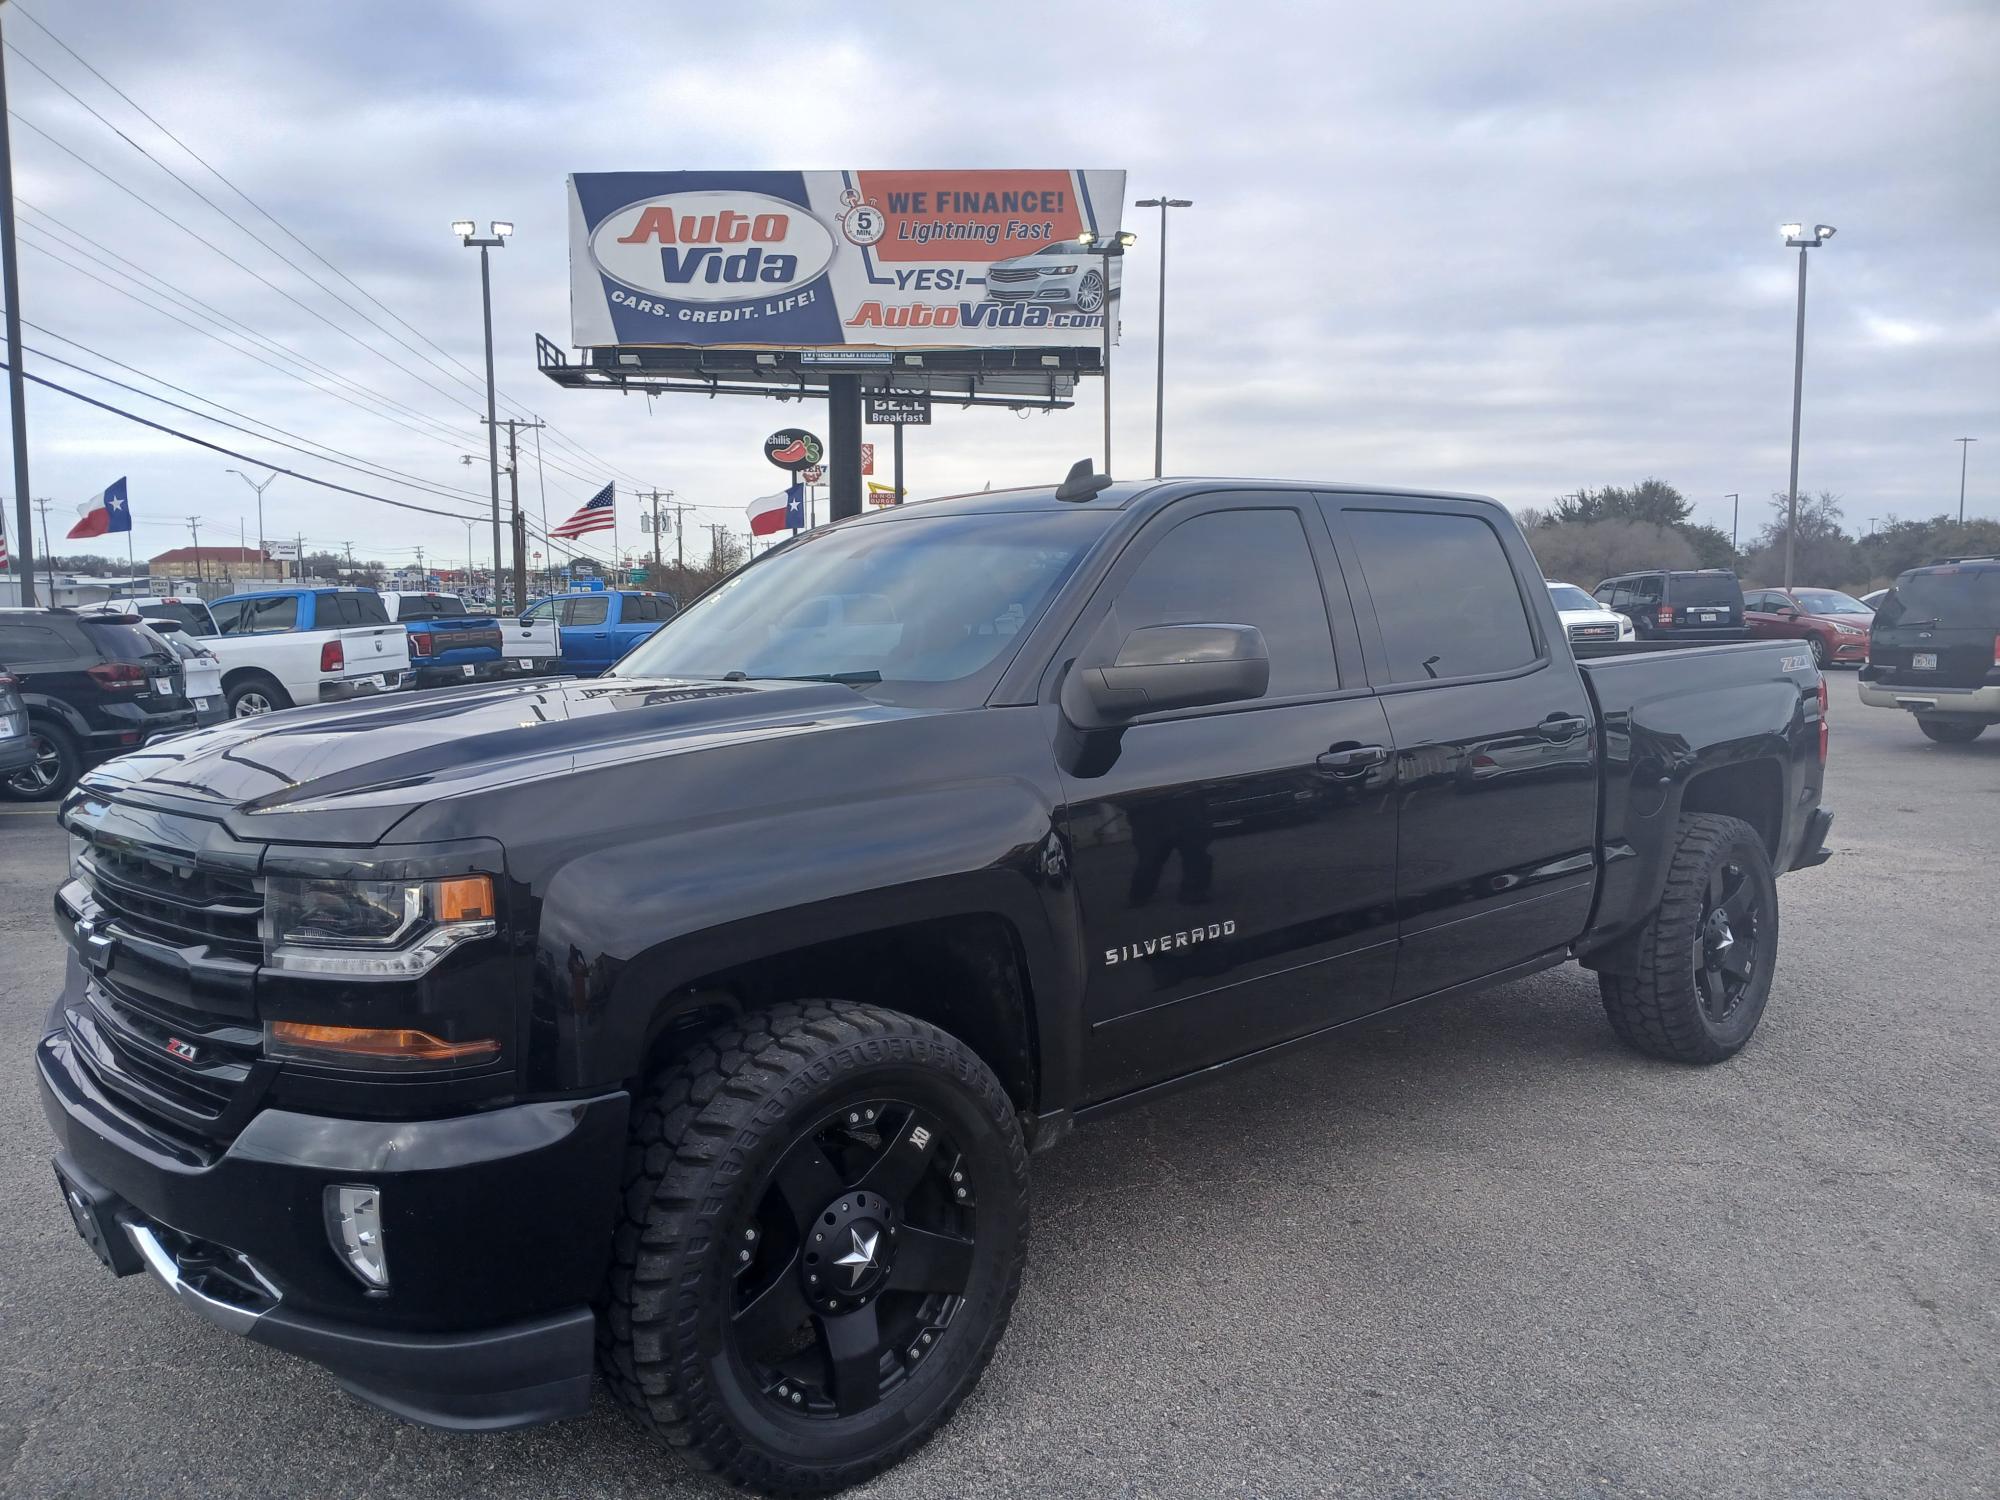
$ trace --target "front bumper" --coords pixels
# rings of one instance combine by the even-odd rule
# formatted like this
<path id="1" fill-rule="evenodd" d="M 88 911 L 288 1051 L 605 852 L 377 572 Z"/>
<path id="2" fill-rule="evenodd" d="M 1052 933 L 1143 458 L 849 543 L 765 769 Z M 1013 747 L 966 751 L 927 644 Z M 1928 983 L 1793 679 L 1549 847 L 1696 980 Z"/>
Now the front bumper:
<path id="1" fill-rule="evenodd" d="M 407 686 L 412 674 L 406 670 L 391 669 L 369 677 L 342 679 L 322 682 L 318 690 L 320 702 L 337 702 L 397 691 Z"/>
<path id="2" fill-rule="evenodd" d="M 225 1148 L 203 1147 L 142 1120 L 100 1089 L 67 1030 L 44 1036 L 35 1053 L 41 1099 L 59 1148 L 55 1164 L 72 1217 L 114 1274 L 149 1270 L 192 1310 L 229 1331 L 322 1364 L 352 1393 L 410 1420 L 460 1430 L 517 1427 L 578 1414 L 588 1406 L 594 1325 L 589 1306 L 607 1264 L 629 1099 L 624 1093 L 541 1102 L 429 1121 L 360 1121 L 264 1109 Z M 387 1292 L 366 1291 L 331 1247 L 322 1206 L 326 1186 L 368 1184 L 380 1194 L 391 1283 Z"/>
<path id="3" fill-rule="evenodd" d="M 1858 687 L 1862 703 L 1872 706 L 1898 708 L 1926 714 L 1966 715 L 2000 722 L 2000 685 L 1989 685 L 1976 688 L 1894 685 L 1870 677 L 1873 669 L 1865 669 Z"/>

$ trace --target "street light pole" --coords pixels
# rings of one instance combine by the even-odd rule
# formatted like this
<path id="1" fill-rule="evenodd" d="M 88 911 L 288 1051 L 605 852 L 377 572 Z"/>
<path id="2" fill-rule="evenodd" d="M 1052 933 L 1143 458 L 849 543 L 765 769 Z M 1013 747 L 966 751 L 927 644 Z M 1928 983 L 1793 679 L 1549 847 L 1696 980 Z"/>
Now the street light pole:
<path id="1" fill-rule="evenodd" d="M 501 247 L 513 231 L 513 224 L 503 221 L 491 221 L 489 238 L 476 238 L 476 227 L 472 221 L 455 221 L 452 226 L 466 248 L 479 248 L 480 257 L 487 393 L 487 426 L 488 430 L 494 594 L 497 602 L 503 565 L 499 482 L 500 468 L 499 463 L 490 282 L 489 250 Z"/>
<path id="2" fill-rule="evenodd" d="M 1740 512 L 1740 494 L 1731 493 L 1724 496 L 1732 500 L 1732 552 L 1736 552 L 1738 548 L 1738 536 Z"/>
<path id="3" fill-rule="evenodd" d="M 241 470 L 229 467 L 226 471 L 235 474 L 253 488 L 256 495 L 257 515 L 259 530 L 259 545 L 260 559 L 259 580 L 263 578 L 263 566 L 265 559 L 265 534 L 262 507 L 262 499 L 264 492 L 277 477 L 276 473 L 271 474 L 262 484 L 257 483 Z M 280 582 L 284 581 L 281 568 Z"/>
<path id="4" fill-rule="evenodd" d="M 1961 485 L 1958 521 L 1962 528 L 1965 523 L 1966 479 L 1966 462 L 1970 444 L 1979 439 L 1971 437 L 1961 437 L 1955 440 L 1961 444 Z"/>
<path id="5" fill-rule="evenodd" d="M 1122 231 L 1100 243 L 1096 231 L 1086 229 L 1076 237 L 1087 253 L 1102 257 L 1103 321 L 1101 327 L 1101 375 L 1103 383 L 1103 414 L 1104 474 L 1111 474 L 1112 414 L 1110 355 L 1114 300 L 1112 284 L 1112 259 L 1121 257 L 1138 236 L 1129 231 Z"/>
<path id="6" fill-rule="evenodd" d="M 1156 396 L 1155 479 L 1163 476 L 1164 349 L 1165 337 L 1165 297 L 1167 241 L 1167 213 L 1168 209 L 1192 206 L 1192 200 L 1162 197 L 1138 200 L 1135 207 L 1157 207 L 1160 212 L 1160 251 L 1157 334 L 1156 341 Z"/>
<path id="7" fill-rule="evenodd" d="M 1798 476 L 1808 250 L 1819 246 L 1836 232 L 1833 226 L 1815 225 L 1810 237 L 1803 233 L 1802 224 L 1792 223 L 1781 226 L 1786 245 L 1799 250 L 1799 262 L 1795 340 L 1794 396 L 1792 410 L 1791 452 L 1783 586 L 1787 591 L 1793 587 L 1798 511 Z"/>
<path id="8" fill-rule="evenodd" d="M 15 501 L 15 565 L 20 581 L 19 603 L 32 609 L 37 603 L 33 574 L 33 533 L 28 462 L 16 227 L 4 58 L 4 49 L 0 47 L 0 291 L 5 301 L 5 328 Z"/>

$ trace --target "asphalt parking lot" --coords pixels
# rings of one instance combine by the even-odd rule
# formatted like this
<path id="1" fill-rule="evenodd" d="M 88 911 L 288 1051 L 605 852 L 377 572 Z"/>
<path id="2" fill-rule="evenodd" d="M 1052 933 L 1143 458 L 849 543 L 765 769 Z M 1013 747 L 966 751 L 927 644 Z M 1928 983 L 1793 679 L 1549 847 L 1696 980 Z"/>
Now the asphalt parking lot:
<path id="1" fill-rule="evenodd" d="M 1861 708 L 1845 673 L 1834 678 L 1833 863 L 1783 881 L 1782 962 L 1761 1033 L 1734 1063 L 1698 1072 L 1633 1057 L 1612 1041 L 1589 975 L 1563 969 L 1340 1041 L 1082 1132 L 1035 1164 L 1036 1222 L 1029 1277 L 999 1358 L 954 1423 L 922 1453 L 857 1496 L 1985 1496 L 2000 1490 L 2000 977 L 1993 932 L 2000 835 L 2000 732 L 1966 748 L 1930 745 L 1903 714 Z M 54 1189 L 28 1054 L 62 965 L 47 906 L 64 854 L 49 812 L 0 803 L 0 1310 L 0 1492 L 22 1496 L 675 1496 L 712 1494 L 601 1398 L 589 1419 L 525 1433 L 466 1438 L 413 1428 L 353 1401 L 318 1370 L 236 1340 L 179 1311 L 148 1278 L 112 1281 L 77 1240 Z"/>

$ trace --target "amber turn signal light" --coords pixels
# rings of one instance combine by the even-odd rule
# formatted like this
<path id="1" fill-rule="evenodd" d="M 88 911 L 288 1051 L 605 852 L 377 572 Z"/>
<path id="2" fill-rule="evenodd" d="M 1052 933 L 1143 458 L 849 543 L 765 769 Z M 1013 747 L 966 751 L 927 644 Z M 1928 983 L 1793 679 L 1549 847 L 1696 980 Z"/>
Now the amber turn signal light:
<path id="1" fill-rule="evenodd" d="M 435 1064 L 461 1064 L 489 1060 L 500 1053 L 500 1043 L 492 1038 L 453 1042 L 416 1029 L 352 1027 L 277 1020 L 268 1024 L 266 1049 L 274 1055 L 295 1057 L 301 1060 L 357 1060 L 392 1063 Z"/>
<path id="2" fill-rule="evenodd" d="M 495 912 L 491 877 L 486 875 L 470 875 L 443 879 L 433 883 L 436 920 L 443 923 L 493 919 Z"/>

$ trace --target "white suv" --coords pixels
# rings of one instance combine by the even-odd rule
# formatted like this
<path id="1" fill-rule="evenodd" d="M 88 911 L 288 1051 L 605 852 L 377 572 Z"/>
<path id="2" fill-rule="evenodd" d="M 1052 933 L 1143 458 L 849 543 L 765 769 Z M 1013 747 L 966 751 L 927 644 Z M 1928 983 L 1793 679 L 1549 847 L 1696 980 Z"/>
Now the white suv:
<path id="1" fill-rule="evenodd" d="M 1635 636 L 1635 629 L 1629 617 L 1606 608 L 1585 590 L 1564 582 L 1545 580 L 1570 643 L 1575 646 L 1597 643 L 1632 641 Z"/>

